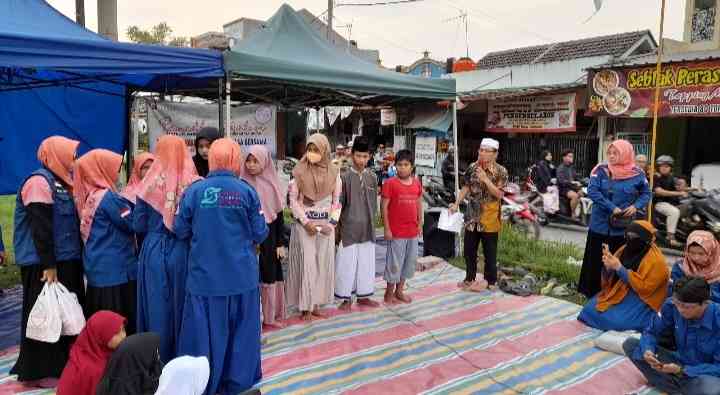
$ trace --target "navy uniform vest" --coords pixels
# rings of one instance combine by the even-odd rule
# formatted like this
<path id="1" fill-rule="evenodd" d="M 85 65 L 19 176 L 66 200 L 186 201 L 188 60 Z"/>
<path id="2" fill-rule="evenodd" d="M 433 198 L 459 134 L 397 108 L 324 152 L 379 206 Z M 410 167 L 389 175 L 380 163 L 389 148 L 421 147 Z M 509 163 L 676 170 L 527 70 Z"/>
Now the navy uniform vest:
<path id="1" fill-rule="evenodd" d="M 81 259 L 82 247 L 79 226 L 79 220 L 74 201 L 68 190 L 55 177 L 48 169 L 41 168 L 30 175 L 22 184 L 17 194 L 14 218 L 14 248 L 16 264 L 20 266 L 39 264 L 40 260 L 32 236 L 26 208 L 22 200 L 22 188 L 30 177 L 39 175 L 45 178 L 53 194 L 53 231 L 56 262 L 75 260 Z"/>

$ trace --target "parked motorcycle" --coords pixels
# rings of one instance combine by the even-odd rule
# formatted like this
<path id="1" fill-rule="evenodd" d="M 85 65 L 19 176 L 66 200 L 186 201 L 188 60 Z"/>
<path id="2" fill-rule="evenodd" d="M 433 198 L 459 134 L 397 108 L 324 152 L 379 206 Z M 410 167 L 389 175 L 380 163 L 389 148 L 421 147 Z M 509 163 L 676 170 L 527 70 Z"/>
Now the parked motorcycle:
<path id="1" fill-rule="evenodd" d="M 714 234 L 716 238 L 720 239 L 720 190 L 714 190 L 709 192 L 695 191 L 691 192 L 688 198 L 682 200 L 680 204 L 683 215 L 678 223 L 674 239 L 684 245 L 690 233 L 697 230 L 707 230 Z M 653 224 L 658 231 L 657 236 L 658 242 L 664 246 L 669 246 L 667 239 L 666 216 L 654 210 L 653 217 Z"/>
<path id="2" fill-rule="evenodd" d="M 589 224 L 593 201 L 588 196 L 587 190 L 590 179 L 583 179 L 580 183 L 578 193 L 580 193 L 580 198 L 579 203 L 575 210 L 575 218 L 569 214 L 570 210 L 570 200 L 565 196 L 559 196 L 559 192 L 554 181 L 551 189 L 549 187 L 547 193 L 553 195 L 550 199 L 557 202 L 557 211 L 546 209 L 545 199 L 535 186 L 532 180 L 529 177 L 526 183 L 526 188 L 529 192 L 528 198 L 531 209 L 538 217 L 539 223 L 544 226 L 550 223 L 560 223 L 587 227 Z"/>
<path id="3" fill-rule="evenodd" d="M 504 195 L 502 200 L 501 217 L 503 221 L 510 224 L 516 229 L 525 234 L 528 238 L 532 238 L 536 240 L 540 239 L 540 224 L 537 216 L 531 208 L 528 200 L 528 196 L 521 195 L 521 189 L 516 183 L 508 183 L 504 189 L 503 187 Z"/>
<path id="4" fill-rule="evenodd" d="M 438 207 L 447 208 L 455 202 L 455 197 L 454 192 L 445 187 L 440 177 L 429 175 L 425 175 L 421 178 L 424 186 L 423 197 L 429 207 Z"/>

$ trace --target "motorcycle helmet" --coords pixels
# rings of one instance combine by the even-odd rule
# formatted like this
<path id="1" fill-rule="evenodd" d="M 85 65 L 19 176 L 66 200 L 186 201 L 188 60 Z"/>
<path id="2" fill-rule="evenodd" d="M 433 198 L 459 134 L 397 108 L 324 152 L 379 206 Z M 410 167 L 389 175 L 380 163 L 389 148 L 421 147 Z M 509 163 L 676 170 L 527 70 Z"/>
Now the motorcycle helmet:
<path id="1" fill-rule="evenodd" d="M 671 156 L 667 155 L 660 155 L 656 160 L 656 166 L 666 165 L 673 166 L 674 164 L 674 160 Z"/>

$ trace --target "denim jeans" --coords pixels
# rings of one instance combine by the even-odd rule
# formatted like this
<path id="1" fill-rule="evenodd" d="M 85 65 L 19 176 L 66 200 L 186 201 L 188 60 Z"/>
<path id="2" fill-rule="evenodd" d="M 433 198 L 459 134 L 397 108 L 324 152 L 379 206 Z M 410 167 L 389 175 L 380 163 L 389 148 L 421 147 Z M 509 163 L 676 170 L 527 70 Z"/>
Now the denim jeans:
<path id="1" fill-rule="evenodd" d="M 697 377 L 679 376 L 660 372 L 652 368 L 642 357 L 639 359 L 634 359 L 633 354 L 635 350 L 639 345 L 639 340 L 634 338 L 630 338 L 623 343 L 623 349 L 632 362 L 641 372 L 647 380 L 649 385 L 659 390 L 672 395 L 678 394 L 689 395 L 720 395 L 720 378 L 712 376 L 705 375 Z M 659 360 L 663 363 L 674 363 L 681 365 L 673 353 L 659 346 L 656 351 Z"/>

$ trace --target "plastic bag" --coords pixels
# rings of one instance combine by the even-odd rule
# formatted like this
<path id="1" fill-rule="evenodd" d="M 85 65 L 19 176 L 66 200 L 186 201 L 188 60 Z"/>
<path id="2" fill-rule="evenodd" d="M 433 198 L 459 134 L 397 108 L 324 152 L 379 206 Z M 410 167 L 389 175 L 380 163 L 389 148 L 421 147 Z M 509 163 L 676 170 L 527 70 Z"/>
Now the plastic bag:
<path id="1" fill-rule="evenodd" d="M 447 209 L 442 209 L 440 215 L 438 225 L 438 229 L 450 232 L 456 233 L 460 233 L 462 229 L 463 223 L 463 216 L 461 212 L 456 212 L 451 215 Z"/>
<path id="2" fill-rule="evenodd" d="M 542 194 L 544 212 L 548 214 L 553 214 L 559 211 L 559 192 L 557 186 L 549 186 L 546 193 Z"/>
<path id="3" fill-rule="evenodd" d="M 51 343 L 55 343 L 59 340 L 62 329 L 62 321 L 60 315 L 60 310 L 56 293 L 56 288 L 46 282 L 29 315 L 26 332 L 27 338 L 43 342 Z"/>
<path id="4" fill-rule="evenodd" d="M 57 290 L 56 291 L 62 325 L 61 334 L 65 336 L 74 336 L 79 335 L 82 330 L 85 326 L 86 322 L 82 308 L 78 301 L 77 295 L 69 291 L 59 282 L 50 285 Z"/>

